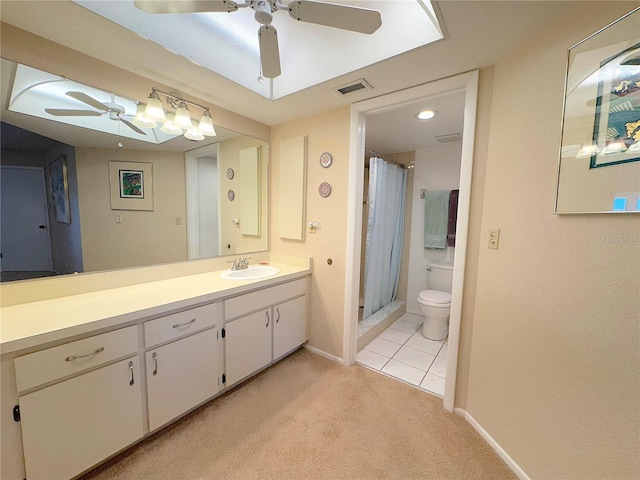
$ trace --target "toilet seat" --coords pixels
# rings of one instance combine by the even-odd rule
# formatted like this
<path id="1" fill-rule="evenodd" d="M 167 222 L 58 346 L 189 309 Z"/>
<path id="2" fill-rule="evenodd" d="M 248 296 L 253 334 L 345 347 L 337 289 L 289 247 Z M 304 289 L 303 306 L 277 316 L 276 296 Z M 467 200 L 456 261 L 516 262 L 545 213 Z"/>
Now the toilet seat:
<path id="1" fill-rule="evenodd" d="M 444 292 L 436 290 L 424 290 L 419 293 L 418 298 L 418 302 L 429 305 L 443 307 L 450 306 L 451 300 L 451 294 L 447 292 Z"/>

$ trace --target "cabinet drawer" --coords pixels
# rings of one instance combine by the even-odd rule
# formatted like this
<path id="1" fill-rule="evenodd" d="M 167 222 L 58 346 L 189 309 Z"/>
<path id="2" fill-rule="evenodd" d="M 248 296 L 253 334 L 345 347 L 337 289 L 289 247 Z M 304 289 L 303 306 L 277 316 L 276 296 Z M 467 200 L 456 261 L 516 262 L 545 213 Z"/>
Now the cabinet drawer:
<path id="1" fill-rule="evenodd" d="M 229 320 L 237 317 L 280 302 L 305 294 L 307 290 L 307 279 L 303 278 L 294 281 L 231 298 L 224 301 L 225 315 L 225 320 Z"/>
<path id="2" fill-rule="evenodd" d="M 17 390 L 22 391 L 108 362 L 136 352 L 138 348 L 137 326 L 129 327 L 90 337 L 15 358 L 14 363 L 16 372 Z"/>
<path id="3" fill-rule="evenodd" d="M 145 341 L 145 346 L 148 348 L 167 341 L 173 340 L 203 329 L 216 326 L 217 314 L 217 307 L 215 303 L 196 308 L 152 320 L 144 323 Z"/>

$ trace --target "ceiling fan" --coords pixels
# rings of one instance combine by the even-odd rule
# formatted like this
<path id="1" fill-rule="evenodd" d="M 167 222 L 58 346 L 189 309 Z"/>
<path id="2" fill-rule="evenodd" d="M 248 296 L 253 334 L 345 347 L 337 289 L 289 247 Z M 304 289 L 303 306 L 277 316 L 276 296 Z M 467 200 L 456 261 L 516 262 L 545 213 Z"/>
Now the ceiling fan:
<path id="1" fill-rule="evenodd" d="M 111 93 L 111 102 L 101 102 L 85 93 L 77 91 L 70 91 L 65 94 L 98 110 L 60 109 L 45 108 L 46 113 L 56 116 L 72 116 L 97 117 L 108 113 L 110 120 L 119 121 L 126 125 L 137 133 L 146 135 L 146 133 L 128 120 L 122 117 L 125 115 L 125 108 L 121 105 L 115 103 L 115 96 Z"/>
<path id="2" fill-rule="evenodd" d="M 281 74 L 280 60 L 276 27 L 271 25 L 273 13 L 279 10 L 288 11 L 290 16 L 296 20 L 367 34 L 373 34 L 382 24 L 380 13 L 375 10 L 307 0 L 296 0 L 285 3 L 279 0 L 246 0 L 242 2 L 233 0 L 134 0 L 134 5 L 142 11 L 153 14 L 167 14 L 231 12 L 237 11 L 239 8 L 248 7 L 255 11 L 254 18 L 261 25 L 258 32 L 262 73 L 265 77 L 273 79 Z"/>

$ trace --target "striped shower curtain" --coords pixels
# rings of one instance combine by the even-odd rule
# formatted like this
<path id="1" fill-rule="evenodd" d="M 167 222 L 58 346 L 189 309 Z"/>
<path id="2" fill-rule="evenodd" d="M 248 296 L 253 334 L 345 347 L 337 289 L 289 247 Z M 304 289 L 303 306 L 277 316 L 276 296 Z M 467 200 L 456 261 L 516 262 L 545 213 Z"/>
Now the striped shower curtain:
<path id="1" fill-rule="evenodd" d="M 369 212 L 366 239 L 364 306 L 363 318 L 367 317 L 395 299 L 398 289 L 404 221 L 406 185 L 406 170 L 388 163 L 382 159 L 373 156 L 370 160 L 369 177 Z"/>

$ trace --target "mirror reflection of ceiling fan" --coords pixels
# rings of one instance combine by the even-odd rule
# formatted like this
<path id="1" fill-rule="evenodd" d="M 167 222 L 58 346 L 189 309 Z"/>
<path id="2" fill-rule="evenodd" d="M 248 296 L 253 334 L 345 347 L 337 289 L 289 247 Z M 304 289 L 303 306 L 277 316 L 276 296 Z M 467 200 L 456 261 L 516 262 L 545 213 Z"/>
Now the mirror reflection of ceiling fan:
<path id="1" fill-rule="evenodd" d="M 125 114 L 125 108 L 121 105 L 115 103 L 115 96 L 111 94 L 112 101 L 103 103 L 83 92 L 75 91 L 70 91 L 65 94 L 98 110 L 62 109 L 45 108 L 46 112 L 54 116 L 70 116 L 93 117 L 98 117 L 107 113 L 110 119 L 121 122 L 139 134 L 146 135 L 146 133 L 124 117 L 125 115 L 130 116 L 133 120 L 133 115 L 129 115 Z"/>
<path id="2" fill-rule="evenodd" d="M 290 16 L 295 20 L 327 26 L 367 34 L 373 34 L 382 24 L 380 13 L 375 10 L 307 0 L 296 0 L 284 3 L 279 0 L 246 0 L 242 2 L 233 0 L 134 0 L 134 5 L 142 11 L 153 14 L 211 13 L 222 12 L 232 12 L 247 6 L 255 11 L 254 18 L 261 25 L 258 32 L 262 73 L 264 77 L 273 79 L 281 74 L 280 58 L 278 44 L 277 31 L 271 23 L 273 13 L 279 10 L 288 11 Z"/>

